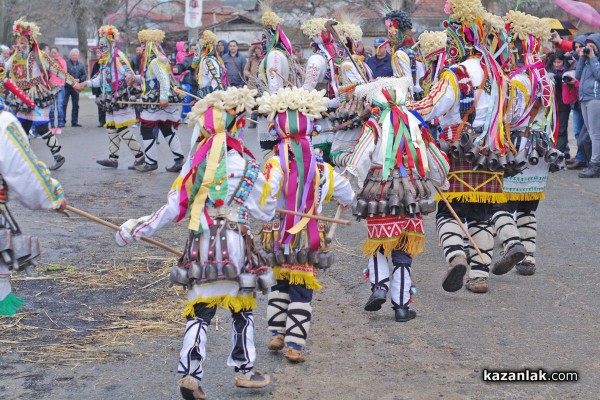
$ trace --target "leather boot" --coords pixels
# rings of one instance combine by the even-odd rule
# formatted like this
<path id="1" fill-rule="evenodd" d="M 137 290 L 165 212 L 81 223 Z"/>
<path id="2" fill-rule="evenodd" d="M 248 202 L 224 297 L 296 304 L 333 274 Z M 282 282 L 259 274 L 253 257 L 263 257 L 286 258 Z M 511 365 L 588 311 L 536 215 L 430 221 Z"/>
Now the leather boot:
<path id="1" fill-rule="evenodd" d="M 190 376 L 186 376 L 179 380 L 178 383 L 182 397 L 186 400 L 205 400 L 206 396 L 202 389 L 197 380 L 196 380 Z"/>
<path id="2" fill-rule="evenodd" d="M 399 308 L 395 310 L 395 318 L 396 322 L 406 322 L 416 318 L 416 311 L 413 310 L 409 308 Z"/>
<path id="3" fill-rule="evenodd" d="M 514 266 L 525 258 L 527 254 L 524 246 L 520 243 L 516 243 L 508 249 L 504 255 L 502 259 L 495 263 L 491 271 L 494 275 L 501 275 L 505 274 L 511 270 Z"/>
<path id="4" fill-rule="evenodd" d="M 380 310 L 382 305 L 386 302 L 387 291 L 383 288 L 376 287 L 373 291 L 367 302 L 363 308 L 367 311 L 375 311 Z"/>
<path id="5" fill-rule="evenodd" d="M 448 292 L 453 292 L 457 291 L 461 289 L 463 285 L 463 281 L 467 270 L 467 261 L 465 257 L 461 255 L 456 255 L 451 261 L 447 272 L 442 284 L 443 289 Z"/>
<path id="6" fill-rule="evenodd" d="M 465 285 L 468 290 L 475 293 L 486 293 L 488 290 L 489 286 L 487 277 L 478 277 L 474 278 L 469 278 L 466 283 Z"/>

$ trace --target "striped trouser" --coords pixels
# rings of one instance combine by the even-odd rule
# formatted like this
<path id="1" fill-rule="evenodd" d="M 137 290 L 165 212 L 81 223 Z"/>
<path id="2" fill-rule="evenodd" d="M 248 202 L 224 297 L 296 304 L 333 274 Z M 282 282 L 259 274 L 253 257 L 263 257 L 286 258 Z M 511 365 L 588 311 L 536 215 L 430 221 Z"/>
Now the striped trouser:
<path id="1" fill-rule="evenodd" d="M 216 307 L 208 307 L 201 303 L 195 306 L 196 318 L 189 317 L 187 322 L 179 361 L 178 372 L 184 376 L 188 375 L 200 381 L 204 373 L 202 365 L 206 357 L 207 329 L 216 313 Z M 232 349 L 227 361 L 227 365 L 234 367 L 236 372 L 247 372 L 252 369 L 256 358 L 256 351 L 254 343 L 254 321 L 252 311 L 232 312 Z"/>
<path id="2" fill-rule="evenodd" d="M 369 273 L 369 279 L 371 284 L 372 290 L 379 288 L 384 289 L 390 293 L 391 304 L 393 309 L 404 308 L 408 308 L 410 299 L 411 275 L 411 258 L 404 252 L 397 250 L 392 252 L 392 261 L 391 265 L 386 257 L 382 253 L 378 253 L 370 257 L 368 265 Z M 390 266 L 392 270 L 390 278 Z"/>
<path id="3" fill-rule="evenodd" d="M 129 127 L 122 127 L 117 129 L 113 128 L 109 128 L 107 131 L 109 138 L 109 159 L 114 160 L 118 160 L 119 156 L 119 151 L 121 140 L 125 141 L 130 150 L 135 158 L 137 159 L 145 155 L 144 154 L 142 147 L 135 138 Z"/>

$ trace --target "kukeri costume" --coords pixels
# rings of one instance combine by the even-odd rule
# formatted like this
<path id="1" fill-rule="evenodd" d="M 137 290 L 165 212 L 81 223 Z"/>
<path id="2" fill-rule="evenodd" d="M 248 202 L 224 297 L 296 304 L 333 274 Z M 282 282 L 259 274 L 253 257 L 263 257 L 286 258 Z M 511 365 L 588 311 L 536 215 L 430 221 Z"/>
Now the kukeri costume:
<path id="1" fill-rule="evenodd" d="M 61 167 L 66 160 L 60 153 L 61 148 L 56 138 L 48 128 L 50 107 L 61 88 L 50 84 L 49 79 L 49 73 L 52 72 L 72 85 L 76 84 L 75 80 L 53 60 L 39 49 L 36 38 L 39 34 L 39 27 L 34 23 L 21 20 L 16 20 L 13 25 L 13 33 L 16 43 L 16 51 L 6 64 L 6 69 L 9 76 L 14 82 L 37 106 L 40 110 L 33 109 L 14 95 L 9 94 L 6 99 L 6 103 L 17 117 L 23 126 L 26 133 L 34 126 L 52 153 L 55 162 L 49 169 L 55 170 Z"/>
<path id="2" fill-rule="evenodd" d="M 334 196 L 343 207 L 351 204 L 354 194 L 347 180 L 336 173 L 331 166 L 317 159 L 308 139 L 312 132 L 315 120 L 326 108 L 327 98 L 323 97 L 324 92 L 308 91 L 297 88 L 283 88 L 274 95 L 265 94 L 257 100 L 259 104 L 259 112 L 267 114 L 280 138 L 280 142 L 276 148 L 276 155 L 266 162 L 264 172 L 269 185 L 265 186 L 262 199 L 266 201 L 271 194 L 277 198 L 279 208 L 316 215 L 321 212 L 322 205 Z M 328 227 L 323 221 L 286 214 L 275 216 L 274 220 L 264 225 L 261 234 L 261 243 L 278 281 L 269 294 L 267 310 L 268 328 L 272 335 L 267 347 L 272 350 L 280 350 L 287 346 L 284 356 L 291 362 L 305 362 L 304 352 L 312 315 L 311 303 L 313 291 L 321 288 L 316 276 L 318 267 L 324 269 L 332 266 L 333 258 L 326 235 Z"/>
<path id="3" fill-rule="evenodd" d="M 124 78 L 135 75 L 126 56 L 119 50 L 115 42 L 119 36 L 119 32 L 115 26 L 106 25 L 99 28 L 99 48 L 102 53 L 102 57 L 99 61 L 99 72 L 91 79 L 83 82 L 84 86 L 101 88 L 101 95 L 96 97 L 96 103 L 106 114 L 106 126 L 109 139 L 109 155 L 108 159 L 96 161 L 100 165 L 117 169 L 121 139 L 127 144 L 135 159 L 134 164 L 128 168 L 133 169 L 144 164 L 144 154 L 141 146 L 135 138 L 129 127 L 137 121 L 134 108 L 128 104 L 119 104 L 120 101 L 130 101 L 130 95 Z"/>
<path id="4" fill-rule="evenodd" d="M 52 178 L 45 164 L 38 160 L 30 147 L 27 135 L 15 116 L 6 111 L 3 99 L 0 96 L 0 256 L 0 315 L 7 316 L 14 315 L 18 309 L 24 302 L 13 294 L 11 290 L 10 278 L 12 271 L 26 270 L 35 266 L 40 254 L 38 238 L 23 234 L 7 208 L 8 200 L 16 199 L 29 209 L 59 209 L 64 199 L 63 189 L 59 182 Z"/>
<path id="5" fill-rule="evenodd" d="M 384 20 L 386 27 L 388 39 L 391 49 L 392 57 L 392 66 L 394 73 L 394 77 L 408 77 L 410 84 L 410 92 L 413 99 L 417 100 L 423 98 L 423 90 L 420 85 L 420 81 L 425 74 L 424 65 L 419 59 L 419 55 L 411 48 L 415 43 L 412 31 L 412 22 L 408 13 L 402 10 L 394 10 L 388 9 L 385 15 Z"/>
<path id="6" fill-rule="evenodd" d="M 207 95 L 217 90 L 224 90 L 227 86 L 227 72 L 221 58 L 216 51 L 216 46 L 218 42 L 217 38 L 213 32 L 206 30 L 201 33 L 199 41 L 200 45 L 200 54 L 193 59 L 192 68 L 198 67 L 198 73 L 197 77 L 199 92 L 199 97 L 203 98 Z"/>
<path id="7" fill-rule="evenodd" d="M 544 198 L 544 193 L 550 167 L 557 171 L 564 158 L 563 154 L 556 149 L 557 128 L 555 106 L 555 94 L 553 80 L 547 75 L 540 57 L 541 45 L 550 34 L 550 30 L 544 20 L 521 12 L 511 11 L 505 17 L 518 52 L 517 63 L 512 70 L 509 103 L 511 107 L 507 115 L 510 119 L 512 142 L 517 151 L 516 156 L 517 161 L 509 176 L 504 177 L 503 185 L 508 201 L 502 208 L 510 214 L 510 218 L 502 221 L 506 224 L 515 224 L 513 216 L 516 212 L 516 224 L 521 241 L 527 253 L 527 257 L 516 265 L 517 272 L 526 275 L 534 274 L 536 268 L 534 254 L 536 247 L 537 226 L 535 213 L 540 200 Z M 496 228 L 499 238 L 503 243 L 504 251 L 508 252 L 504 230 L 496 220 Z"/>
<path id="8" fill-rule="evenodd" d="M 140 75 L 135 75 L 135 83 L 141 87 L 142 92 L 140 98 L 142 102 L 156 103 L 160 101 L 179 103 L 183 102 L 183 97 L 172 92 L 171 88 L 177 85 L 171 72 L 168 59 L 162 48 L 161 44 L 164 39 L 164 32 L 157 30 L 143 30 L 138 33 L 138 39 L 144 46 L 140 64 Z M 153 129 L 158 128 L 166 140 L 174 157 L 174 165 L 165 169 L 170 172 L 179 172 L 183 164 L 184 158 L 179 138 L 174 130 L 178 126 L 180 121 L 179 117 L 180 111 L 177 106 L 167 105 L 164 109 L 156 105 L 142 105 L 142 111 L 140 116 L 141 124 L 141 133 L 144 145 L 145 163 L 134 168 L 139 171 L 145 172 L 157 169 L 158 150 L 156 146 L 156 139 Z"/>
<path id="9" fill-rule="evenodd" d="M 289 86 L 289 82 L 296 85 L 296 74 L 294 73 L 293 58 L 293 50 L 291 42 L 285 34 L 280 25 L 283 20 L 268 7 L 267 2 L 261 2 L 261 7 L 264 8 L 262 18 L 261 18 L 264 29 L 262 36 L 262 41 L 264 56 L 260 63 L 258 69 L 257 86 L 260 95 L 265 92 L 275 94 L 279 89 Z M 265 160 L 271 157 L 274 146 L 278 143 L 278 137 L 276 133 L 270 131 L 267 119 L 263 117 L 259 117 L 257 127 L 257 131 L 259 135 L 260 144 Z"/>
<path id="10" fill-rule="evenodd" d="M 391 302 L 396 321 L 403 322 L 415 318 L 416 312 L 410 308 L 411 270 L 412 257 L 424 251 L 423 215 L 434 212 L 436 205 L 426 181 L 428 177 L 443 185 L 448 171 L 448 163 L 445 156 L 436 146 L 425 124 L 420 121 L 418 116 L 408 111 L 404 105 L 409 94 L 409 82 L 407 78 L 380 78 L 374 82 L 358 87 L 355 95 L 368 101 L 371 105 L 372 115 L 365 123 L 356 147 L 348 157 L 346 171 L 357 178 L 360 190 L 352 212 L 358 219 L 365 218 L 367 223 L 368 237 L 363 249 L 363 254 L 369 257 L 368 267 L 372 293 L 365 307 L 367 311 L 378 311 L 386 300 L 387 293 L 391 291 Z M 387 259 L 391 253 L 391 263 Z"/>
<path id="11" fill-rule="evenodd" d="M 470 268 L 467 289 L 480 293 L 487 292 L 489 271 L 493 250 L 493 235 L 490 219 L 510 217 L 496 205 L 507 202 L 502 183 L 504 167 L 507 163 L 504 124 L 507 79 L 500 67 L 485 47 L 487 36 L 482 23 L 485 12 L 479 0 L 453 0 L 446 3 L 446 11 L 451 14 L 449 21 L 445 23 L 449 40 L 447 50 L 448 60 L 451 65 L 440 74 L 440 78 L 423 100 L 409 104 L 408 108 L 417 111 L 428 121 L 438 118 L 441 131 L 440 146 L 451 155 L 451 171 L 449 177 L 449 188 L 445 194 L 459 217 L 466 219 L 469 232 L 481 251 L 482 258 L 470 247 Z M 437 214 L 437 229 L 446 259 L 450 265 L 442 286 L 447 292 L 461 289 L 467 268 L 467 255 L 463 247 L 463 236 L 462 231 L 445 204 L 440 203 Z M 495 266 L 494 273 L 500 274 L 508 272 L 524 254 L 524 250 L 518 241 L 518 232 L 506 225 L 507 248 L 515 247 L 504 262 Z"/>
<path id="12" fill-rule="evenodd" d="M 274 216 L 275 201 L 271 196 L 263 197 L 265 179 L 255 161 L 243 157 L 243 145 L 234 137 L 244 122 L 243 116 L 253 108 L 256 91 L 245 89 L 230 88 L 212 93 L 196 103 L 189 116 L 190 123 L 196 123 L 200 139 L 192 157 L 185 163 L 168 196 L 167 203 L 152 215 L 127 221 L 116 235 L 117 244 L 122 245 L 147 236 L 169 223 L 179 221 L 189 216 L 189 234 L 184 254 L 171 273 L 171 281 L 188 287 L 189 302 L 184 311 L 187 321 L 180 358 L 178 372 L 184 376 L 178 383 L 185 399 L 202 392 L 198 385 L 203 375 L 203 362 L 206 357 L 207 329 L 219 305 L 231 311 L 233 348 L 227 363 L 241 373 L 235 377 L 235 385 L 242 387 L 263 387 L 269 383 L 268 375 L 252 372 L 255 359 L 253 310 L 256 306 L 254 295 L 257 274 L 269 271 L 255 250 L 248 220 L 250 216 L 267 222 Z M 268 274 L 259 276 L 259 283 L 269 285 Z"/>
<path id="13" fill-rule="evenodd" d="M 363 33 L 358 21 L 353 22 L 349 16 L 343 14 L 340 18 L 342 22 L 333 26 L 345 46 L 344 51 L 344 57 L 338 70 L 339 96 L 336 100 L 340 107 L 329 112 L 329 118 L 338 130 L 335 133 L 331 146 L 331 153 L 328 158 L 332 164 L 338 166 L 339 159 L 345 154 L 349 153 L 355 146 L 361 131 L 361 121 L 359 117 L 364 112 L 364 100 L 354 95 L 357 86 L 367 83 L 373 79 L 372 72 L 364 61 L 364 57 L 355 55 L 356 46 L 362 38 Z M 338 128 L 345 125 L 343 129 Z M 353 122 L 348 125 L 349 121 Z"/>

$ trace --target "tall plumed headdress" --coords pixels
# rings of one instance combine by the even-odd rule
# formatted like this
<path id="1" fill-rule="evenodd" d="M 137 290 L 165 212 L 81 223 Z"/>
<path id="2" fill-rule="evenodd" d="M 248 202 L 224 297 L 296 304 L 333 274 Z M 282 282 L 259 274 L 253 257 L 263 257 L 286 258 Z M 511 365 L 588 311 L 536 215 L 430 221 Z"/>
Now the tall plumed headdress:
<path id="1" fill-rule="evenodd" d="M 388 38 L 391 48 L 396 49 L 414 44 L 414 39 L 412 36 L 412 21 L 409 14 L 406 11 L 402 10 L 403 4 L 401 1 L 393 0 L 389 3 L 385 3 L 380 9 L 380 13 L 385 16 L 383 17 L 386 28 Z"/>
<path id="2" fill-rule="evenodd" d="M 103 25 L 98 29 L 98 33 L 100 37 L 106 38 L 108 40 L 112 42 L 116 41 L 120 35 L 119 31 L 115 26 L 111 25 Z"/>
<path id="3" fill-rule="evenodd" d="M 36 39 L 40 32 L 39 26 L 33 22 L 29 22 L 21 19 L 17 19 L 19 20 L 14 21 L 12 30 L 14 36 L 24 36 L 30 38 L 34 40 Z"/>
<path id="4" fill-rule="evenodd" d="M 256 90 L 251 90 L 246 87 L 241 88 L 231 87 L 226 90 L 222 90 L 211 93 L 195 104 L 188 118 L 190 124 L 200 130 L 199 135 L 200 139 L 195 152 L 189 162 L 189 170 L 181 174 L 174 184 L 179 187 L 179 200 L 180 210 L 177 221 L 183 219 L 186 215 L 190 215 L 189 229 L 196 232 L 203 232 L 202 219 L 203 214 L 210 225 L 211 219 L 205 212 L 205 205 L 216 207 L 222 207 L 228 192 L 227 173 L 227 154 L 228 148 L 236 150 L 241 154 L 245 152 L 243 145 L 235 136 L 239 127 L 245 126 L 243 116 L 246 112 L 250 112 L 255 105 Z"/>
<path id="5" fill-rule="evenodd" d="M 212 48 L 215 48 L 218 42 L 217 36 L 211 31 L 209 30 L 204 30 L 200 35 L 199 39 L 199 43 L 202 49 L 212 46 Z"/>
<path id="6" fill-rule="evenodd" d="M 138 32 L 138 40 L 141 42 L 153 42 L 162 43 L 164 40 L 165 36 L 165 32 L 161 30 L 155 29 L 149 29 L 145 30 L 142 30 Z"/>
<path id="7" fill-rule="evenodd" d="M 265 30 L 262 41 L 263 49 L 264 53 L 266 54 L 274 48 L 278 48 L 288 53 L 288 54 L 291 59 L 293 50 L 291 42 L 285 34 L 280 25 L 284 20 L 274 13 L 269 3 L 265 0 L 261 0 L 259 4 L 262 14 L 261 20 Z"/>
<path id="8" fill-rule="evenodd" d="M 446 45 L 447 41 L 447 34 L 443 31 L 424 31 L 419 37 L 417 42 L 422 54 L 426 58 L 433 57 L 433 58 L 445 50 Z"/>
<path id="9" fill-rule="evenodd" d="M 266 29 L 276 29 L 280 24 L 283 20 L 273 11 L 271 6 L 267 0 L 259 0 L 259 7 L 262 14 L 261 21 L 263 25 Z"/>
<path id="10" fill-rule="evenodd" d="M 444 23 L 448 37 L 448 47 L 447 45 L 448 58 L 453 62 L 461 62 L 469 56 L 477 51 L 481 51 L 486 39 L 486 33 L 484 28 L 483 21 L 486 11 L 481 3 L 481 0 L 447 0 L 443 11 L 450 16 Z"/>
<path id="11" fill-rule="evenodd" d="M 308 138 L 313 132 L 314 120 L 320 117 L 321 112 L 326 111 L 327 98 L 324 90 L 318 91 L 313 90 L 309 92 L 300 88 L 293 87 L 280 89 L 274 94 L 265 93 L 257 100 L 260 113 L 266 114 L 273 123 L 270 128 L 276 132 L 280 139 L 276 152 L 283 175 L 282 192 L 286 200 L 286 209 L 309 214 L 315 214 L 319 205 L 319 192 L 320 172 L 317 166 L 317 161 Z M 306 227 L 307 233 L 306 239 L 312 252 L 319 248 L 320 241 L 317 221 L 309 218 L 301 218 L 288 214 L 283 217 L 280 240 L 275 245 L 276 250 L 281 245 L 290 245 L 295 233 Z M 269 193 L 269 185 L 265 185 L 261 198 L 262 202 Z M 273 161 L 269 160 L 265 168 L 269 168 Z"/>

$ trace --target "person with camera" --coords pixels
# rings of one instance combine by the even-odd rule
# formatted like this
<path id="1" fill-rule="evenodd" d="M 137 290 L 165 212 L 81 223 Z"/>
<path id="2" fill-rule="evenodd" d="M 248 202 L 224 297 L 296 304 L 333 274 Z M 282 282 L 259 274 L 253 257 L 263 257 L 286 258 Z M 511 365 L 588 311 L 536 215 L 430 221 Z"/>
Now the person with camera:
<path id="1" fill-rule="evenodd" d="M 600 121 L 597 117 L 600 113 L 600 61 L 598 57 L 600 45 L 600 33 L 594 33 L 585 39 L 585 46 L 582 50 L 576 71 L 576 79 L 580 81 L 579 92 L 579 98 L 585 125 L 589 133 L 592 143 L 592 153 L 590 162 L 588 168 L 579 173 L 579 178 L 600 178 Z"/>
<path id="2" fill-rule="evenodd" d="M 555 82 L 556 100 L 558 115 L 559 128 L 558 137 L 556 145 L 556 149 L 564 153 L 566 159 L 570 159 L 568 140 L 568 125 L 571 108 L 570 105 L 563 102 L 562 91 L 562 87 L 563 77 L 569 77 L 563 75 L 566 71 L 566 61 L 564 51 L 557 49 L 556 51 L 548 54 L 545 67 L 551 77 L 553 77 Z"/>
<path id="3" fill-rule="evenodd" d="M 575 79 L 575 70 L 580 56 L 585 45 L 585 41 L 588 35 L 582 35 L 575 38 L 572 43 L 572 51 L 564 55 L 570 64 L 569 70 L 563 75 L 562 96 L 563 102 L 570 105 L 572 110 L 573 127 L 573 131 L 577 144 L 577 151 L 576 156 L 565 162 L 567 169 L 574 170 L 580 170 L 587 167 L 591 156 L 591 141 L 586 127 L 585 127 L 579 99 L 579 81 Z"/>

